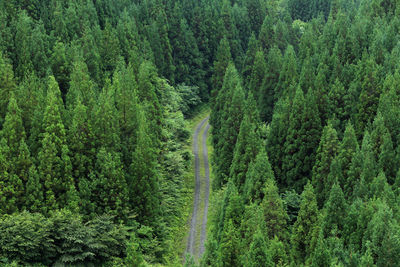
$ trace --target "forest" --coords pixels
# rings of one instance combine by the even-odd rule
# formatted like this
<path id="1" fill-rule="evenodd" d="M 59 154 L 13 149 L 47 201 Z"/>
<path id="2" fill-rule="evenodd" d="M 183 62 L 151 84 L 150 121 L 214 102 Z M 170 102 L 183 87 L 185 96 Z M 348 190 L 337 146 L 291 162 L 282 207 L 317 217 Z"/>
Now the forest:
<path id="1" fill-rule="evenodd" d="M 0 0 L 0 266 L 101 266 L 105 267 L 140 266 L 228 267 L 233 266 L 362 266 L 400 266 L 400 6 L 400 2 L 392 0 L 41 0 Z M 211 177 L 210 207 L 205 251 L 201 258 L 192 258 L 184 252 L 186 233 L 193 196 L 191 136 L 190 122 L 203 108 L 210 109 Z"/>

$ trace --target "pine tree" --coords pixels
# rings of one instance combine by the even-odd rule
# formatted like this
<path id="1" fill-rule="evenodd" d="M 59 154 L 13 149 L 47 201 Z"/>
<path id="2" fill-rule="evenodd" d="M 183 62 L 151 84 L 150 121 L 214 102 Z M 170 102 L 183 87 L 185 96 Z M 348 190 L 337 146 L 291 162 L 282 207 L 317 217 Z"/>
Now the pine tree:
<path id="1" fill-rule="evenodd" d="M 275 103 L 278 99 L 274 99 L 275 89 L 279 81 L 280 71 L 282 67 L 282 60 L 283 62 L 281 51 L 275 46 L 269 50 L 266 61 L 269 63 L 265 65 L 266 68 L 264 72 L 265 75 L 261 87 L 259 90 L 258 104 L 260 112 L 260 117 L 262 121 L 270 122 L 271 121 Z"/>
<path id="2" fill-rule="evenodd" d="M 264 53 L 261 51 L 257 51 L 256 55 L 255 56 L 254 63 L 250 77 L 248 88 L 245 88 L 254 95 L 255 99 L 259 99 L 263 98 L 261 90 L 263 81 L 265 76 L 266 65 Z"/>
<path id="3" fill-rule="evenodd" d="M 43 210 L 43 188 L 36 168 L 34 165 L 30 167 L 29 172 L 29 176 L 28 180 L 26 184 L 25 194 L 25 201 L 26 209 L 30 211 L 31 212 L 39 212 Z"/>
<path id="4" fill-rule="evenodd" d="M 10 96 L 11 92 L 13 92 L 14 91 L 16 87 L 13 70 L 11 65 L 2 53 L 0 51 L 0 93 L 0 117 L 2 121 L 4 117 L 5 117 Z"/>
<path id="5" fill-rule="evenodd" d="M 267 235 L 270 240 L 276 235 L 282 241 L 286 240 L 287 236 L 287 215 L 283 205 L 283 202 L 278 193 L 278 189 L 276 185 L 274 180 L 268 179 L 265 184 L 264 193 L 264 198 L 261 204 L 264 214 L 266 225 Z"/>
<path id="6" fill-rule="evenodd" d="M 267 253 L 267 245 L 265 240 L 260 230 L 259 230 L 254 234 L 253 239 L 248 254 L 248 258 L 249 258 L 247 267 L 248 266 L 254 267 L 259 266 L 274 266 L 270 256 Z"/>
<path id="7" fill-rule="evenodd" d="M 344 198 L 343 192 L 337 182 L 332 186 L 332 189 L 330 191 L 329 197 L 326 203 L 325 208 L 325 212 L 326 212 L 322 226 L 322 230 L 325 238 L 329 236 L 334 232 L 339 238 L 342 236 L 342 232 L 344 228 L 344 222 L 343 218 L 345 218 L 347 214 L 347 204 Z"/>
<path id="8" fill-rule="evenodd" d="M 275 89 L 275 100 L 279 99 L 282 96 L 287 96 L 291 97 L 295 96 L 296 92 L 295 87 L 298 79 L 297 66 L 297 61 L 295 53 L 293 47 L 289 45 L 286 50 L 285 53 L 281 70 L 278 83 Z"/>
<path id="9" fill-rule="evenodd" d="M 316 161 L 313 169 L 312 180 L 313 185 L 316 190 L 317 199 L 319 207 L 322 207 L 327 199 L 328 199 L 329 193 L 331 189 L 327 183 L 327 179 L 330 172 L 330 167 L 333 160 L 337 154 L 339 144 L 336 132 L 337 131 L 329 124 L 325 126 L 317 152 Z"/>
<path id="10" fill-rule="evenodd" d="M 229 63 L 231 60 L 231 53 L 229 43 L 227 39 L 223 38 L 220 42 L 216 55 L 216 58 L 214 62 L 213 73 L 211 80 L 212 91 L 211 92 L 211 102 L 213 107 L 215 104 L 215 100 L 217 96 L 219 91 L 222 87 L 224 81 L 225 73 Z"/>
<path id="11" fill-rule="evenodd" d="M 371 139 L 373 147 L 373 151 L 375 156 L 375 160 L 378 164 L 380 169 L 384 171 L 389 180 L 391 184 L 394 182 L 396 161 L 395 160 L 395 153 L 390 133 L 384 124 L 384 120 L 382 115 L 378 111 L 378 113 L 373 123 L 374 130 L 371 133 Z"/>
<path id="12" fill-rule="evenodd" d="M 6 140 L 3 138 L 1 138 L 0 143 L 0 196 L 0 214 L 10 214 L 18 211 L 18 202 L 22 196 L 23 192 L 23 185 L 21 180 L 14 174 L 10 174 L 9 171 L 11 166 L 7 159 L 7 152 L 9 149 Z"/>
<path id="13" fill-rule="evenodd" d="M 96 204 L 95 209 L 97 214 L 109 213 L 114 216 L 120 221 L 126 219 L 128 212 L 128 188 L 125 179 L 122 165 L 118 154 L 114 152 L 108 152 L 105 148 L 101 148 L 97 154 L 95 174 L 91 181 L 91 187 L 92 201 Z"/>
<path id="14" fill-rule="evenodd" d="M 117 111 L 115 105 L 115 92 L 113 87 L 109 83 L 109 81 L 106 81 L 106 84 L 99 96 L 98 102 L 93 112 L 94 113 L 93 128 L 96 143 L 95 146 L 99 148 L 99 147 L 103 147 L 110 151 L 115 151 L 120 152 L 121 148 L 120 135 L 120 130 L 119 121 L 117 118 Z"/>
<path id="15" fill-rule="evenodd" d="M 299 264 L 304 263 L 305 259 L 311 256 L 312 252 L 311 248 L 312 246 L 312 242 L 313 232 L 318 221 L 318 210 L 316 198 L 312 184 L 308 182 L 303 191 L 302 196 L 302 200 L 300 205 L 300 209 L 298 214 L 297 219 L 293 227 L 293 232 L 291 236 L 292 255 L 298 265 Z"/>
<path id="16" fill-rule="evenodd" d="M 239 248 L 239 240 L 238 233 L 231 219 L 226 222 L 224 231 L 222 235 L 221 244 L 219 250 L 219 259 L 218 266 L 224 267 L 233 266 L 240 266 L 239 261 L 239 257 L 240 253 Z"/>
<path id="17" fill-rule="evenodd" d="M 160 197 L 158 188 L 159 184 L 160 175 L 157 168 L 157 156 L 153 141 L 150 139 L 148 122 L 147 121 L 143 111 L 139 111 L 138 117 L 137 141 L 135 150 L 132 156 L 132 163 L 130 167 L 132 175 L 132 180 L 128 180 L 127 183 L 129 190 L 131 208 L 138 214 L 138 219 L 143 223 L 147 225 L 153 225 L 157 222 L 160 210 Z"/>
<path id="18" fill-rule="evenodd" d="M 248 42 L 247 51 L 245 56 L 243 65 L 242 69 L 243 83 L 244 88 L 248 89 L 249 87 L 250 82 L 254 64 L 256 56 L 256 54 L 258 50 L 258 41 L 253 31 Z"/>
<path id="19" fill-rule="evenodd" d="M 80 60 L 74 62 L 72 70 L 71 75 L 70 87 L 66 96 L 66 105 L 69 112 L 71 114 L 75 108 L 78 102 L 79 101 L 91 110 L 94 105 L 96 84 L 90 79 L 88 68 L 86 64 Z M 70 115 L 70 119 L 72 119 L 72 115 Z"/>
<path id="20" fill-rule="evenodd" d="M 234 151 L 232 163 L 230 169 L 230 173 L 229 177 L 234 181 L 239 191 L 242 192 L 246 179 L 246 175 L 249 166 L 251 162 L 255 159 L 258 152 L 261 141 L 258 134 L 257 130 L 257 126 L 259 119 L 257 108 L 252 93 L 249 93 L 245 109 L 245 113 L 242 120 Z"/>
<path id="21" fill-rule="evenodd" d="M 64 125 L 61 119 L 61 114 L 59 100 L 56 89 L 48 91 L 46 111 L 44 112 L 43 125 L 44 130 L 41 141 L 41 147 L 38 156 L 38 172 L 44 186 L 45 196 L 45 201 L 48 211 L 58 208 L 62 208 L 67 206 L 67 193 L 73 185 L 73 181 L 71 177 L 68 173 L 71 169 L 70 162 L 64 162 L 65 157 L 69 152 L 66 142 L 66 134 Z"/>
<path id="22" fill-rule="evenodd" d="M 69 148 L 71 152 L 72 174 L 74 178 L 76 183 L 82 178 L 87 178 L 89 174 L 93 171 L 96 156 L 95 145 L 95 139 L 93 129 L 93 123 L 88 114 L 87 108 L 79 99 L 73 111 L 72 118 L 67 136 Z"/>
<path id="23" fill-rule="evenodd" d="M 287 122 L 289 121 L 290 113 L 290 109 L 289 102 L 285 97 L 276 104 L 276 105 L 270 126 L 270 129 L 267 138 L 267 143 L 266 148 L 275 176 L 280 187 L 286 186 L 285 176 L 283 170 L 283 159 L 285 155 L 285 145 L 287 134 Z"/>
<path id="24" fill-rule="evenodd" d="M 361 135 L 367 125 L 372 122 L 372 118 L 375 117 L 379 101 L 380 91 L 380 85 L 379 87 L 380 80 L 379 73 L 379 69 L 376 63 L 370 58 L 363 60 L 363 75 L 361 82 L 361 91 L 357 107 L 359 112 L 356 115 L 356 131 L 359 137 Z"/>
<path id="25" fill-rule="evenodd" d="M 263 50 L 266 55 L 272 46 L 274 42 L 274 24 L 273 17 L 268 15 L 265 17 L 259 33 L 258 38 L 260 45 Z"/>
<path id="26" fill-rule="evenodd" d="M 348 122 L 345 130 L 343 139 L 340 145 L 337 157 L 338 160 L 343 173 L 343 178 L 345 178 L 345 181 L 339 181 L 342 188 L 344 188 L 344 192 L 347 199 L 350 193 L 349 188 L 353 186 L 348 185 L 350 174 L 349 175 L 352 159 L 357 150 L 359 150 L 359 146 L 356 137 L 354 129 L 351 123 Z"/>
<path id="27" fill-rule="evenodd" d="M 264 185 L 266 180 L 270 179 L 275 180 L 273 171 L 268 159 L 268 155 L 262 147 L 261 150 L 258 154 L 256 158 L 251 163 L 247 172 L 244 187 L 244 193 L 246 202 L 260 203 L 264 197 Z"/>
<path id="28" fill-rule="evenodd" d="M 301 191 L 306 182 L 307 177 L 310 175 L 315 159 L 315 154 L 320 134 L 320 122 L 314 97 L 310 91 L 307 95 L 307 100 L 304 100 L 303 91 L 299 88 L 298 88 L 293 102 L 289 120 L 288 130 L 285 145 L 285 156 L 283 160 L 282 167 L 286 181 L 286 185 L 290 187 L 294 186 L 296 190 Z"/>
<path id="29" fill-rule="evenodd" d="M 240 84 L 240 79 L 236 69 L 232 62 L 227 67 L 223 82 L 222 87 L 217 93 L 212 111 L 210 115 L 210 123 L 213 127 L 212 126 L 213 143 L 215 147 L 218 143 L 218 138 L 220 137 L 222 122 L 228 119 L 228 114 L 225 108 L 228 108 L 227 102 L 231 100 L 235 87 Z"/>
<path id="30" fill-rule="evenodd" d="M 232 100 L 225 103 L 223 118 L 228 118 L 222 121 L 221 130 L 220 134 L 218 137 L 218 144 L 215 149 L 215 156 L 216 174 L 214 182 L 214 186 L 217 188 L 226 183 L 228 180 L 230 169 L 234 155 L 234 151 L 240 127 L 242 120 L 244 109 L 243 105 L 245 100 L 243 90 L 240 84 L 237 84 L 235 88 L 232 88 Z"/>

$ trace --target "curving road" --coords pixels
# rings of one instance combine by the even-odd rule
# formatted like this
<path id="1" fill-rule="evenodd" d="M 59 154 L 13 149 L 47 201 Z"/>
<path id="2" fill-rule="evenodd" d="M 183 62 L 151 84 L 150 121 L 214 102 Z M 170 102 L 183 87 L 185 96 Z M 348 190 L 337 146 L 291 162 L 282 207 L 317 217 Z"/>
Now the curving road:
<path id="1" fill-rule="evenodd" d="M 209 173 L 209 166 L 207 146 L 206 144 L 208 131 L 210 127 L 208 123 L 209 117 L 205 117 L 197 126 L 195 131 L 193 135 L 193 150 L 195 161 L 195 190 L 193 211 L 190 223 L 190 229 L 187 246 L 186 253 L 187 253 L 198 259 L 201 257 L 205 250 L 206 228 L 208 211 L 209 195 L 210 188 Z M 205 172 L 204 174 L 200 174 L 200 166 L 199 143 L 199 137 L 203 129 L 204 129 L 202 137 L 202 144 L 204 168 Z M 204 208 L 203 215 L 199 217 L 200 195 L 204 193 Z M 198 234 L 196 230 L 199 224 L 201 224 L 200 243 L 198 251 L 196 251 L 196 241 Z M 204 179 L 204 188 L 202 191 L 201 184 L 202 183 L 201 179 Z"/>

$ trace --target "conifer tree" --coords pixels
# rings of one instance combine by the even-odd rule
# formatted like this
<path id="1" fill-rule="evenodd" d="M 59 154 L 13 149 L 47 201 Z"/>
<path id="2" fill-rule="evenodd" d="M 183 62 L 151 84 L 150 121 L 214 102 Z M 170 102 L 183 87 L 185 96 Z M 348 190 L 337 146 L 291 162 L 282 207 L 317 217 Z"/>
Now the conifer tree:
<path id="1" fill-rule="evenodd" d="M 373 121 L 371 120 L 375 117 L 378 105 L 380 93 L 380 86 L 378 85 L 380 82 L 379 69 L 376 63 L 370 57 L 363 62 L 363 71 L 362 75 L 364 75 L 361 79 L 360 83 L 361 87 L 361 91 L 357 107 L 359 112 L 356 115 L 356 131 L 360 137 L 362 133 L 367 125 Z"/>
<path id="2" fill-rule="evenodd" d="M 57 96 L 56 88 L 48 92 L 46 109 L 44 113 L 43 124 L 43 128 L 44 130 L 41 141 L 41 147 L 38 156 L 38 172 L 42 180 L 44 186 L 46 207 L 48 207 L 48 211 L 58 208 L 62 208 L 67 206 L 67 193 L 73 185 L 72 177 L 68 173 L 71 169 L 70 162 L 64 161 L 65 157 L 69 152 L 66 142 L 66 134 L 64 125 L 61 119 L 61 114 L 59 100 Z"/>
<path id="3" fill-rule="evenodd" d="M 315 159 L 315 154 L 320 134 L 320 122 L 314 97 L 310 91 L 307 95 L 307 101 L 304 100 L 303 91 L 299 88 L 298 88 L 293 102 L 289 120 L 288 130 L 285 145 L 285 156 L 283 160 L 282 167 L 285 177 L 287 186 L 291 187 L 294 186 L 296 190 L 301 191 L 306 182 L 307 177 L 310 175 Z"/>
<path id="4" fill-rule="evenodd" d="M 285 145 L 287 134 L 287 123 L 289 120 L 290 114 L 290 108 L 288 99 L 282 98 L 276 105 L 270 126 L 270 129 L 267 138 L 267 143 L 266 148 L 270 161 L 272 167 L 279 186 L 286 186 L 285 176 L 283 170 L 283 159 L 285 155 Z"/>
<path id="5" fill-rule="evenodd" d="M 278 193 L 278 189 L 276 185 L 274 180 L 268 179 L 265 184 L 264 193 L 264 198 L 261 204 L 262 209 L 263 209 L 266 226 L 267 234 L 268 238 L 271 239 L 276 235 L 282 241 L 286 240 L 287 236 L 287 214 L 283 206 L 283 202 Z"/>
<path id="6" fill-rule="evenodd" d="M 379 170 L 378 170 L 374 154 L 373 147 L 373 145 L 370 134 L 367 130 L 364 135 L 364 136 L 361 148 L 361 152 L 363 160 L 361 173 L 360 176 L 366 183 L 367 184 L 371 183 L 373 179 L 377 175 Z"/>
<path id="7" fill-rule="evenodd" d="M 258 104 L 260 112 L 260 117 L 261 121 L 271 122 L 273 112 L 277 99 L 275 99 L 275 89 L 279 81 L 280 71 L 282 67 L 282 60 L 283 62 L 281 51 L 275 46 L 269 50 L 266 61 L 269 63 L 265 65 L 266 68 L 264 72 L 265 75 L 260 89 L 259 90 Z"/>
<path id="8" fill-rule="evenodd" d="M 79 99 L 73 111 L 73 115 L 72 119 L 68 133 L 68 142 L 69 148 L 71 152 L 72 174 L 74 178 L 76 183 L 82 178 L 87 178 L 90 173 L 94 170 L 94 165 L 96 156 L 95 145 L 95 139 L 93 129 L 93 123 L 88 114 L 87 108 Z"/>
<path id="9" fill-rule="evenodd" d="M 318 238 L 317 244 L 312 257 L 310 266 L 315 267 L 326 267 L 331 266 L 331 258 L 330 251 L 327 245 L 327 241 L 323 238 L 321 234 Z"/>
<path id="10" fill-rule="evenodd" d="M 270 256 L 268 255 L 266 242 L 260 230 L 257 230 L 253 237 L 253 240 L 250 246 L 248 258 L 249 258 L 248 262 L 248 266 L 254 267 L 257 266 L 274 266 Z"/>
<path id="11" fill-rule="evenodd" d="M 26 136 L 21 117 L 21 112 L 12 93 L 7 112 L 1 133 L 2 138 L 4 138 L 6 142 L 8 150 L 5 155 L 6 159 L 9 163 L 9 169 L 6 170 L 13 178 L 12 180 L 18 184 L 20 188 L 15 188 L 14 194 L 18 201 L 16 204 L 19 210 L 24 206 L 24 194 L 25 196 L 24 188 L 29 176 L 29 169 L 32 164 L 32 162 L 28 148 L 25 142 Z"/>
<path id="12" fill-rule="evenodd" d="M 244 193 L 246 201 L 249 202 L 260 203 L 264 197 L 264 185 L 266 180 L 270 179 L 275 180 L 274 174 L 270 163 L 269 162 L 267 152 L 266 154 L 265 149 L 261 148 L 260 152 L 258 153 L 256 157 L 251 163 L 247 172 L 246 176 L 246 180 L 244 186 Z"/>
<path id="13" fill-rule="evenodd" d="M 212 91 L 211 92 L 211 102 L 213 107 L 215 104 L 215 100 L 217 96 L 219 91 L 222 87 L 224 81 L 225 73 L 229 63 L 231 60 L 231 53 L 229 44 L 228 40 L 224 37 L 220 42 L 216 55 L 216 58 L 214 62 L 213 73 L 211 80 Z"/>
<path id="14" fill-rule="evenodd" d="M 259 33 L 258 38 L 260 45 L 263 50 L 266 55 L 272 46 L 274 42 L 274 24 L 273 17 L 268 15 L 265 17 Z"/>
<path id="15" fill-rule="evenodd" d="M 305 177 L 299 177 L 301 173 L 302 169 L 301 165 L 305 155 L 300 154 L 302 145 L 301 140 L 298 135 L 302 126 L 302 115 L 304 111 L 304 95 L 302 90 L 299 87 L 296 91 L 296 94 L 293 100 L 291 111 L 290 110 L 289 125 L 287 131 L 287 135 L 284 148 L 285 154 L 282 165 L 282 169 L 284 173 L 285 177 L 285 186 L 291 186 L 297 181 Z"/>
<path id="16" fill-rule="evenodd" d="M 77 60 L 73 65 L 71 76 L 70 86 L 67 94 L 66 95 L 66 106 L 70 113 L 72 113 L 77 104 L 78 100 L 91 110 L 92 110 L 94 104 L 95 96 L 95 83 L 91 79 L 89 75 L 88 68 L 86 64 L 80 60 Z M 69 115 L 70 119 L 72 119 L 72 115 Z"/>
<path id="17" fill-rule="evenodd" d="M 7 159 L 7 153 L 9 149 L 6 140 L 3 138 L 1 138 L 0 143 L 0 196 L 0 200 L 1 206 L 0 210 L 1 214 L 10 214 L 18 211 L 18 203 L 23 193 L 23 185 L 21 179 L 14 174 L 9 173 L 10 168 L 10 164 Z"/>
<path id="18" fill-rule="evenodd" d="M 349 174 L 353 156 L 359 148 L 354 129 L 351 123 L 352 122 L 348 122 L 344 134 L 343 139 L 340 145 L 337 157 L 338 160 L 343 173 L 343 177 L 346 181 L 340 181 L 341 186 L 344 190 L 345 196 L 348 197 L 350 192 L 349 193 L 346 185 L 349 180 Z"/>
<path id="19" fill-rule="evenodd" d="M 222 234 L 221 244 L 219 250 L 219 255 L 218 260 L 219 258 L 218 266 L 224 267 L 233 266 L 240 266 L 239 255 L 240 255 L 239 246 L 239 240 L 238 233 L 231 219 L 226 222 L 225 228 Z"/>
<path id="20" fill-rule="evenodd" d="M 113 87 L 115 91 L 115 98 L 117 113 L 120 129 L 120 133 L 122 145 L 122 160 L 125 168 L 128 168 L 132 161 L 132 154 L 136 141 L 136 133 L 138 116 L 137 114 L 139 107 L 138 108 L 137 83 L 135 77 L 134 70 L 132 66 L 122 67 L 114 73 L 113 83 Z"/>
<path id="21" fill-rule="evenodd" d="M 31 212 L 40 212 L 45 209 L 43 209 L 43 188 L 36 168 L 34 165 L 30 167 L 29 172 L 29 176 L 28 180 L 26 184 L 25 194 L 25 201 L 26 209 L 30 211 Z"/>
<path id="22" fill-rule="evenodd" d="M 297 219 L 293 227 L 293 232 L 291 236 L 292 255 L 297 264 L 304 263 L 304 260 L 311 256 L 312 252 L 311 248 L 312 242 L 313 233 L 315 226 L 318 222 L 318 210 L 316 198 L 312 184 L 308 182 L 303 191 L 302 196 L 302 200 L 300 205 L 300 209 L 298 214 Z"/>
<path id="23" fill-rule="evenodd" d="M 106 81 L 106 84 L 99 96 L 98 102 L 94 110 L 94 115 L 93 128 L 96 142 L 95 146 L 99 148 L 102 147 L 106 148 L 109 151 L 115 151 L 120 152 L 121 147 L 120 138 L 120 130 L 119 121 L 117 118 L 117 111 L 115 105 L 115 100 L 114 96 L 115 92 L 113 87 L 109 83 L 109 81 Z"/>
<path id="24" fill-rule="evenodd" d="M 334 233 L 339 237 L 343 236 L 341 235 L 344 228 L 344 222 L 343 218 L 345 218 L 347 214 L 347 204 L 344 198 L 343 192 L 337 182 L 335 182 L 330 191 L 329 197 L 325 206 L 325 212 L 326 212 L 322 226 L 322 229 L 324 237 L 327 237 Z"/>
<path id="25" fill-rule="evenodd" d="M 157 156 L 153 141 L 150 138 L 148 122 L 147 121 L 143 111 L 139 111 L 138 117 L 137 141 L 135 150 L 132 156 L 132 162 L 130 168 L 132 175 L 132 180 L 127 180 L 127 185 L 129 189 L 130 203 L 132 208 L 139 216 L 140 223 L 141 222 L 148 225 L 154 225 L 157 221 L 159 214 L 160 199 L 159 190 L 159 183 L 160 175 L 157 168 Z"/>
<path id="26" fill-rule="evenodd" d="M 242 69 L 243 83 L 244 88 L 248 89 L 249 87 L 250 82 L 254 64 L 256 56 L 256 54 L 258 50 L 258 41 L 253 31 L 252 33 L 249 40 L 249 41 Z"/>
<path id="27" fill-rule="evenodd" d="M 15 89 L 16 85 L 15 83 L 13 70 L 11 65 L 2 53 L 0 51 L 0 93 L 0 117 L 2 121 L 4 117 L 5 117 L 9 101 L 10 95 Z"/>
<path id="28" fill-rule="evenodd" d="M 125 220 L 128 212 L 128 188 L 125 179 L 122 165 L 118 154 L 114 152 L 108 152 L 105 148 L 101 148 L 97 154 L 95 177 L 92 177 L 92 183 L 91 187 L 92 201 L 96 204 L 95 209 L 97 214 L 109 213 L 117 217 L 119 221 Z"/>
<path id="29" fill-rule="evenodd" d="M 236 69 L 231 62 L 227 67 L 226 72 L 224 76 L 222 87 L 217 93 L 212 111 L 210 115 L 210 123 L 213 127 L 212 126 L 213 143 L 215 147 L 218 143 L 218 138 L 220 137 L 222 122 L 228 119 L 229 113 L 224 109 L 230 107 L 226 103 L 230 101 L 233 95 L 234 90 L 239 83 L 240 85 L 240 79 Z"/>
<path id="30" fill-rule="evenodd" d="M 266 69 L 266 65 L 264 53 L 261 51 L 257 51 L 256 55 L 255 56 L 254 63 L 250 77 L 248 88 L 245 88 L 254 95 L 255 99 L 260 99 L 263 97 L 261 91 L 263 81 L 266 73 L 265 74 Z"/>
<path id="31" fill-rule="evenodd" d="M 331 189 L 327 183 L 327 179 L 330 172 L 330 167 L 333 160 L 337 154 L 339 144 L 337 136 L 336 131 L 331 124 L 327 124 L 329 125 L 325 126 L 317 152 L 316 161 L 313 170 L 312 178 L 312 182 L 316 190 L 316 194 L 319 207 L 322 207 L 327 199 L 328 199 L 329 193 Z"/>
<path id="32" fill-rule="evenodd" d="M 395 158 L 395 153 L 390 133 L 384 124 L 384 120 L 382 115 L 378 111 L 378 113 L 373 123 L 374 130 L 371 133 L 371 139 L 376 162 L 378 163 L 380 169 L 382 169 L 390 180 L 390 183 L 393 183 L 395 175 L 395 167 L 396 163 Z"/>
<path id="33" fill-rule="evenodd" d="M 255 159 L 258 152 L 261 141 L 258 134 L 257 130 L 257 126 L 259 119 L 258 113 L 254 98 L 252 93 L 249 93 L 242 122 L 241 123 L 239 132 L 234 150 L 233 160 L 230 169 L 230 173 L 229 177 L 234 181 L 239 191 L 239 192 L 243 192 L 243 188 L 246 180 L 246 175 L 249 166 L 251 162 Z"/>
<path id="34" fill-rule="evenodd" d="M 138 83 L 138 99 L 142 105 L 147 116 L 150 133 L 157 149 L 159 149 L 161 145 L 161 141 L 163 137 L 162 129 L 158 126 L 164 124 L 164 111 L 163 107 L 160 102 L 160 98 L 162 95 L 162 90 L 161 81 L 157 74 L 155 67 L 149 62 L 145 61 L 140 65 L 139 70 L 137 77 Z"/>
<path id="35" fill-rule="evenodd" d="M 226 183 L 228 180 L 230 169 L 234 155 L 234 151 L 240 127 L 242 120 L 244 109 L 243 105 L 245 100 L 243 90 L 240 84 L 238 84 L 233 88 L 232 96 L 232 100 L 225 103 L 224 111 L 223 111 L 225 115 L 221 115 L 227 120 L 222 121 L 221 129 L 221 133 L 218 137 L 218 144 L 216 147 L 215 159 L 216 169 L 216 174 L 214 184 L 217 188 Z"/>
<path id="36" fill-rule="evenodd" d="M 294 49 L 290 44 L 286 50 L 284 56 L 282 67 L 279 78 L 279 81 L 275 89 L 275 100 L 279 99 L 282 95 L 291 97 L 295 96 L 296 92 L 295 86 L 297 82 L 298 78 L 297 67 L 297 61 Z"/>

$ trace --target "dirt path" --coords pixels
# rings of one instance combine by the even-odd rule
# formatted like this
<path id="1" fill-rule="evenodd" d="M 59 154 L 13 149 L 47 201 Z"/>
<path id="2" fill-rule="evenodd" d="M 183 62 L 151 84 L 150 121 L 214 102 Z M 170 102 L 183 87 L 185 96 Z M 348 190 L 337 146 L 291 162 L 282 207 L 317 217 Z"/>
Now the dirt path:
<path id="1" fill-rule="evenodd" d="M 205 170 L 205 186 L 204 195 L 205 193 L 204 202 L 204 209 L 202 225 L 201 231 L 200 246 L 199 258 L 202 256 L 205 250 L 206 230 L 208 211 L 209 200 L 210 182 L 210 176 L 208 156 L 207 141 L 207 136 L 210 126 L 207 122 L 207 124 L 203 133 L 203 139 L 202 137 L 203 147 L 204 168 Z"/>
<path id="2" fill-rule="evenodd" d="M 186 253 L 190 254 L 195 258 L 199 259 L 202 255 L 204 251 L 204 246 L 206 235 L 206 228 L 208 208 L 209 194 L 209 173 L 208 156 L 206 143 L 207 139 L 207 135 L 209 127 L 208 121 L 209 117 L 205 117 L 197 126 L 195 131 L 193 135 L 193 150 L 195 161 L 195 190 L 193 211 L 190 223 L 190 230 L 187 245 Z M 203 134 L 202 143 L 205 174 L 204 175 L 200 173 L 200 169 L 199 140 L 199 136 L 205 124 L 206 124 Z M 203 216 L 199 217 L 200 197 L 200 193 L 204 193 L 204 209 Z M 197 227 L 201 224 L 200 241 L 200 247 L 196 250 L 196 241 L 198 234 L 196 231 Z M 201 192 L 201 179 L 205 179 L 205 186 L 204 191 L 206 192 Z M 202 217 L 202 220 L 197 219 Z"/>

